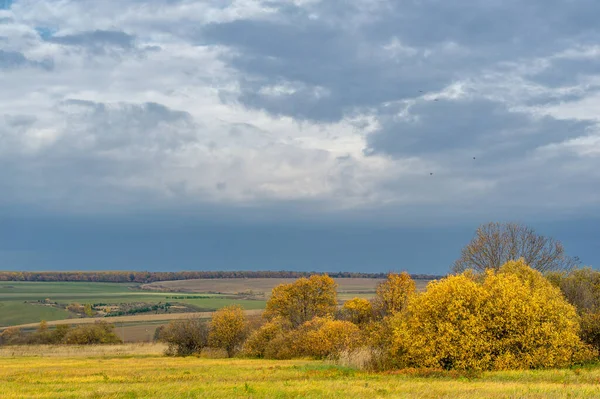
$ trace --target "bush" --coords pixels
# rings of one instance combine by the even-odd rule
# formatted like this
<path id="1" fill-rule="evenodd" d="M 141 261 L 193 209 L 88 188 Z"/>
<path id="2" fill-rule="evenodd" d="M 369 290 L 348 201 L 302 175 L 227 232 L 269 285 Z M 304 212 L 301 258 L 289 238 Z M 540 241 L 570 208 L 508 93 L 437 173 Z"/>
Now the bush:
<path id="1" fill-rule="evenodd" d="M 166 354 L 172 356 L 188 356 L 194 354 L 199 354 L 208 343 L 208 338 L 209 332 L 207 323 L 197 318 L 192 318 L 183 320 L 173 320 L 167 325 L 162 327 L 158 333 L 158 340 L 167 344 Z"/>
<path id="2" fill-rule="evenodd" d="M 305 323 L 297 330 L 293 332 L 292 338 L 292 347 L 295 356 L 308 356 L 316 358 L 336 357 L 341 351 L 354 349 L 359 345 L 361 333 L 358 327 L 354 324 L 348 321 L 334 320 L 330 318 L 315 318 Z"/>
<path id="3" fill-rule="evenodd" d="M 93 324 L 88 324 L 80 325 L 73 329 L 67 331 L 64 336 L 64 343 L 69 344 L 83 345 L 96 344 L 113 344 L 122 343 L 122 341 L 114 332 L 114 326 L 105 322 L 98 321 Z"/>
<path id="4" fill-rule="evenodd" d="M 407 304 L 411 296 L 415 294 L 416 290 L 416 285 L 408 273 L 402 271 L 401 275 L 392 273 L 388 275 L 387 280 L 379 284 L 376 290 L 376 295 L 374 299 L 373 309 L 380 319 L 381 318 L 394 314 L 403 310 Z"/>
<path id="5" fill-rule="evenodd" d="M 228 357 L 232 357 L 241 346 L 248 333 L 248 324 L 243 309 L 238 305 L 233 305 L 223 308 L 214 313 L 209 328 L 209 342 L 212 347 L 224 349 L 227 353 Z"/>
<path id="6" fill-rule="evenodd" d="M 589 268 L 572 269 L 569 273 L 552 273 L 547 276 L 563 293 L 567 300 L 574 306 L 580 314 L 600 312 L 600 272 Z"/>
<path id="7" fill-rule="evenodd" d="M 271 297 L 267 302 L 264 317 L 268 320 L 278 317 L 282 317 L 290 321 L 294 327 L 296 327 L 316 317 L 321 317 L 334 314 L 337 304 L 337 294 L 336 290 L 337 286 L 333 279 L 326 275 L 313 275 L 308 278 L 301 278 L 290 284 L 281 284 L 273 289 Z"/>
<path id="8" fill-rule="evenodd" d="M 291 329 L 291 323 L 287 320 L 280 317 L 267 322 L 250 334 L 249 338 L 244 343 L 242 351 L 244 355 L 253 357 L 264 358 L 278 358 L 282 351 L 277 346 L 279 339 L 279 341 L 288 334 Z"/>
<path id="9" fill-rule="evenodd" d="M 565 301 L 558 289 L 554 287 L 538 272 L 530 268 L 522 260 L 515 262 L 508 262 L 497 272 L 487 270 L 482 283 L 478 282 L 469 274 L 456 275 L 429 284 L 426 292 L 415 297 L 409 303 L 405 312 L 396 314 L 391 321 L 394 336 L 392 349 L 398 365 L 420 367 L 466 370 L 485 370 L 522 369 L 566 366 L 590 357 L 589 348 L 584 345 L 578 337 L 579 325 L 575 309 Z"/>
<path id="10" fill-rule="evenodd" d="M 584 313 L 581 317 L 581 331 L 580 335 L 583 341 L 588 344 L 592 346 L 596 351 L 596 352 L 600 357 L 600 313 Z"/>
<path id="11" fill-rule="evenodd" d="M 9 327 L 0 333 L 0 345 L 12 345 L 19 344 L 23 343 L 24 339 L 24 335 L 21 329 L 16 327 Z"/>
<path id="12" fill-rule="evenodd" d="M 366 299 L 362 298 L 354 298 L 345 302 L 342 308 L 341 313 L 341 318 L 345 320 L 349 321 L 355 324 L 360 325 L 366 324 L 372 320 L 374 316 L 374 312 L 373 307 L 370 301 Z"/>

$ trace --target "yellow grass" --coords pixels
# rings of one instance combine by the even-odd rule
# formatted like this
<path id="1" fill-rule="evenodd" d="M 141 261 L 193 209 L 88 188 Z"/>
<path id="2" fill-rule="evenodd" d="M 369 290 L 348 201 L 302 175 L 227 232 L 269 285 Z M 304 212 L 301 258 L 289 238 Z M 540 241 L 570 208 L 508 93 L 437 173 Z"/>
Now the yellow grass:
<path id="1" fill-rule="evenodd" d="M 63 358 L 72 357 L 118 356 L 127 355 L 137 355 L 135 356 L 150 355 L 161 356 L 166 349 L 166 345 L 161 343 L 137 343 L 133 344 L 107 345 L 29 345 L 7 346 L 0 346 L 0 365 L 6 358 L 41 357 L 59 357 Z"/>
<path id="2" fill-rule="evenodd" d="M 427 378 L 404 375 L 366 373 L 323 362 L 306 360 L 278 361 L 247 359 L 168 358 L 160 355 L 160 347 L 151 345 L 119 347 L 61 348 L 37 347 L 26 348 L 12 356 L 9 348 L 0 350 L 0 397 L 4 399 L 29 398 L 340 398 L 448 398 L 455 399 L 478 398 L 600 398 L 600 367 L 578 369 L 486 373 L 475 379 L 445 377 Z M 40 353 L 45 354 L 53 351 L 52 357 L 39 357 Z"/>

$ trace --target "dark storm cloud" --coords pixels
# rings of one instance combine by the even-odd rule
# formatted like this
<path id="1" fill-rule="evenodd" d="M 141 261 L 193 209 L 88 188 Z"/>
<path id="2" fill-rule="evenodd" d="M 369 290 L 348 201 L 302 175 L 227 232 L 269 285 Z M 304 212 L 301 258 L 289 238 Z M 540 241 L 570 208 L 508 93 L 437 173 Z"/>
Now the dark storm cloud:
<path id="1" fill-rule="evenodd" d="M 600 15 L 600 3 L 590 0 L 575 1 L 535 1 L 524 3 L 515 1 L 461 0 L 450 2 L 427 0 L 394 2 L 356 2 L 324 1 L 302 7 L 274 2 L 267 3 L 278 9 L 279 14 L 271 20 L 238 20 L 208 25 L 194 37 L 197 42 L 205 44 L 223 44 L 236 50 L 229 63 L 241 72 L 239 101 L 251 108 L 263 109 L 274 114 L 321 121 L 336 121 L 356 107 L 376 105 L 383 102 L 415 97 L 420 90 L 426 92 L 440 90 L 455 80 L 466 78 L 498 63 L 536 56 L 546 56 L 577 43 L 593 43 L 600 38 L 600 31 L 594 15 Z M 264 94 L 264 89 L 283 81 L 296 82 L 305 86 L 291 94 L 274 97 Z M 577 64 L 561 73 L 547 76 L 553 86 L 571 78 L 564 76 L 577 76 Z M 393 56 L 393 49 L 383 48 L 395 40 L 406 46 Z M 323 89 L 327 95 L 316 96 L 312 94 L 315 87 Z"/>
<path id="2" fill-rule="evenodd" d="M 400 157 L 402 156 L 435 154 L 458 151 L 462 152 L 469 151 L 491 155 L 498 157 L 498 162 L 504 162 L 510 158 L 518 158 L 544 144 L 559 142 L 583 135 L 593 124 L 589 122 L 569 120 L 558 120 L 548 116 L 535 117 L 527 113 L 509 110 L 505 104 L 486 100 L 457 100 L 441 99 L 437 101 L 420 101 L 409 109 L 409 117 L 398 120 L 391 115 L 380 117 L 383 127 L 369 136 L 367 152 L 371 154 L 382 153 Z"/>

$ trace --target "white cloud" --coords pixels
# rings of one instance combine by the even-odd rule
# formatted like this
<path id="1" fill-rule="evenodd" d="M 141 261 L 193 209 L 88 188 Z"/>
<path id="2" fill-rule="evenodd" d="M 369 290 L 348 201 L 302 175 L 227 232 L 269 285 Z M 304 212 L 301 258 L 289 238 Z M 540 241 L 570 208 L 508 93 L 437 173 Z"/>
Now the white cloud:
<path id="1" fill-rule="evenodd" d="M 452 3 L 427 13 L 416 3 L 402 10 L 392 1 L 327 2 L 311 1 L 280 2 L 247 0 L 213 1 L 18 0 L 0 23 L 0 50 L 7 54 L 0 64 L 0 156 L 6 171 L 0 171 L 0 185 L 12 188 L 1 201 L 86 211 L 136 208 L 141 198 L 149 206 L 177 208 L 180 204 L 231 206 L 305 203 L 315 211 L 385 209 L 384 220 L 420 207 L 422 218 L 465 212 L 514 212 L 535 207 L 542 198 L 552 198 L 551 211 L 589 205 L 598 174 L 577 174 L 599 168 L 599 142 L 593 126 L 598 120 L 600 73 L 594 69 L 600 53 L 585 37 L 599 32 L 582 22 L 580 30 L 558 26 L 542 45 L 538 33 L 546 31 L 545 21 L 531 21 L 533 34 L 526 36 L 526 17 L 516 4 L 498 6 L 515 29 L 507 43 L 499 39 L 510 24 L 494 25 L 490 6 L 478 1 L 465 17 Z M 563 195 L 561 183 L 569 186 L 570 196 Z M 576 4 L 564 11 L 578 16 Z M 460 20 L 449 23 L 452 15 L 462 15 Z M 403 21 L 394 20 L 404 10 Z"/>

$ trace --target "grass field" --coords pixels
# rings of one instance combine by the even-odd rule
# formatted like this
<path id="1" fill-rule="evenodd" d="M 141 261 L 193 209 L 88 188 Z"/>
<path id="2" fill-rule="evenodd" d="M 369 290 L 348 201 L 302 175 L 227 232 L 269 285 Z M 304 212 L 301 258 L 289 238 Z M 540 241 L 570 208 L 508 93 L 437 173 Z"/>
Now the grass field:
<path id="1" fill-rule="evenodd" d="M 114 324 L 116 334 L 122 340 L 129 343 L 144 342 L 148 342 L 153 339 L 155 331 L 159 326 L 164 325 L 173 320 L 195 317 L 208 320 L 212 316 L 212 312 L 196 312 L 194 313 L 156 314 L 97 318 L 86 318 L 50 321 L 46 324 L 51 327 L 63 324 L 75 325 L 93 323 L 97 321 L 103 321 Z M 31 332 L 38 328 L 39 322 L 17 325 L 21 329 Z M 262 313 L 262 309 L 245 310 L 246 316 L 258 316 Z"/>
<path id="2" fill-rule="evenodd" d="M 240 359 L 169 358 L 161 355 L 163 347 L 156 345 L 99 347 L 16 347 L 0 348 L 0 397 L 4 399 L 29 398 L 296 398 L 448 398 L 455 399 L 478 398 L 542 398 L 546 399 L 571 398 L 600 398 L 600 367 L 596 366 L 577 369 L 499 372 L 486 373 L 474 379 L 451 377 L 420 377 L 409 374 L 374 374 L 337 366 L 326 362 L 306 360 L 283 361 Z"/>
<path id="3" fill-rule="evenodd" d="M 77 316 L 63 309 L 39 304 L 25 303 L 25 301 L 35 301 L 48 299 L 62 305 L 73 303 L 104 303 L 109 304 L 140 303 L 153 304 L 169 302 L 178 302 L 193 306 L 197 311 L 212 311 L 235 303 L 241 305 L 245 310 L 263 309 L 273 287 L 279 284 L 292 282 L 296 279 L 274 279 L 211 279 L 158 282 L 142 286 L 134 283 L 47 282 L 0 282 L 0 327 L 36 323 L 42 320 L 52 321 L 69 319 Z M 383 280 L 362 278 L 336 278 L 340 302 L 356 296 L 370 298 L 374 296 L 376 285 Z M 148 316 L 148 321 L 155 321 L 151 314 L 125 317 L 137 317 L 134 321 L 138 322 Z M 196 296 L 206 296 L 207 298 L 193 298 L 173 299 L 172 296 L 184 297 L 186 293 Z M 417 288 L 423 290 L 428 281 L 416 280 Z M 163 320 L 178 318 L 177 313 L 173 313 L 174 316 L 158 315 Z M 248 299 L 248 292 L 253 292 L 252 299 Z"/>
<path id="4" fill-rule="evenodd" d="M 54 302 L 66 305 L 72 303 L 106 303 L 110 304 L 127 303 L 153 303 L 178 302 L 191 305 L 201 311 L 215 310 L 235 303 L 240 305 L 245 309 L 262 309 L 265 305 L 265 300 L 251 300 L 215 294 L 202 295 L 208 298 L 195 298 L 172 299 L 171 296 L 183 296 L 179 293 L 141 291 L 138 284 L 66 282 L 0 282 L 0 327 L 32 323 L 37 323 L 41 320 L 61 320 L 74 316 L 65 310 L 39 304 L 24 303 L 30 301 L 43 300 L 47 298 Z M 167 320 L 179 316 L 166 317 Z"/>
<path id="5" fill-rule="evenodd" d="M 277 278 L 254 278 L 250 279 L 232 278 L 226 278 L 222 279 L 199 279 L 157 282 L 143 285 L 141 288 L 145 290 L 170 291 L 178 291 L 198 293 L 211 293 L 234 294 L 242 292 L 252 291 L 256 293 L 263 293 L 268 296 L 273 288 L 280 284 L 293 282 L 297 279 Z M 370 297 L 374 296 L 376 287 L 383 279 L 359 278 L 336 278 L 335 281 L 338 285 L 338 294 L 345 297 L 352 296 L 361 296 Z M 429 280 L 416 280 L 417 289 L 421 290 L 424 289 Z"/>
<path id="6" fill-rule="evenodd" d="M 69 312 L 65 310 L 42 306 L 23 303 L 22 301 L 0 301 L 0 327 L 18 324 L 29 321 L 52 320 L 59 320 L 69 317 Z"/>

